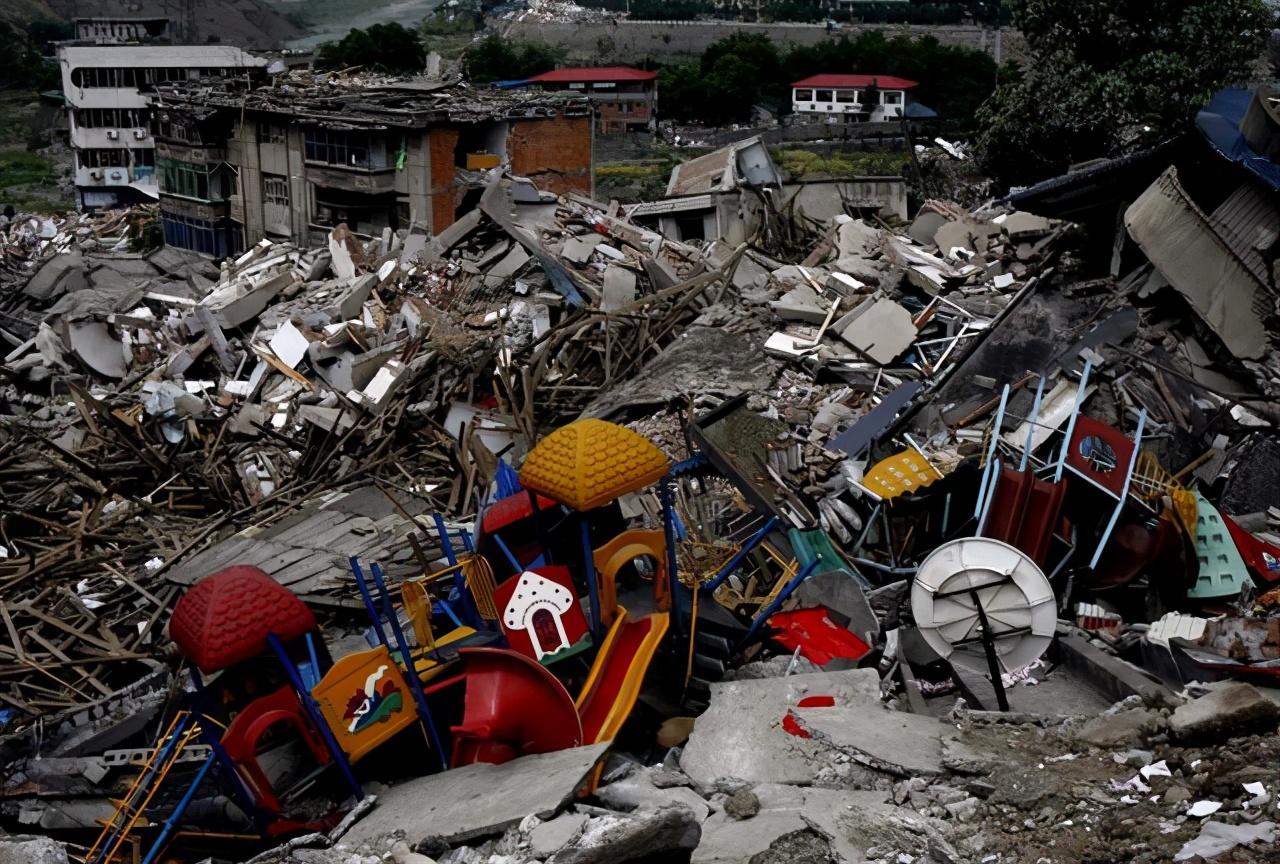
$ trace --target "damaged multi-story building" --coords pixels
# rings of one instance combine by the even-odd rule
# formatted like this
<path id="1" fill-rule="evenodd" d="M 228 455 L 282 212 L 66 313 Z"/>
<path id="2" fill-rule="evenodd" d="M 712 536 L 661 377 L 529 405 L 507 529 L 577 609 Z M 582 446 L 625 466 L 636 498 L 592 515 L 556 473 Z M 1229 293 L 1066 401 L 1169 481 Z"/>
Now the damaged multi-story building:
<path id="1" fill-rule="evenodd" d="M 219 256 L 233 253 L 264 238 L 311 244 L 322 243 L 332 227 L 344 223 L 356 234 L 370 236 L 414 226 L 436 234 L 476 205 L 494 168 L 529 178 L 545 193 L 592 192 L 592 110 L 586 98 L 561 94 L 483 90 L 435 81 L 352 78 L 298 72 L 255 87 L 232 81 L 191 82 L 158 88 L 153 100 L 162 219 L 167 244 Z"/>
<path id="2" fill-rule="evenodd" d="M 111 45 L 86 46 L 68 45 L 59 47 L 58 56 L 67 108 L 71 146 L 74 156 L 74 182 L 78 204 L 85 209 L 108 208 L 155 199 L 157 193 L 155 140 L 151 134 L 147 92 L 160 83 L 181 83 L 192 79 L 243 76 L 266 67 L 268 61 L 229 46 Z"/>

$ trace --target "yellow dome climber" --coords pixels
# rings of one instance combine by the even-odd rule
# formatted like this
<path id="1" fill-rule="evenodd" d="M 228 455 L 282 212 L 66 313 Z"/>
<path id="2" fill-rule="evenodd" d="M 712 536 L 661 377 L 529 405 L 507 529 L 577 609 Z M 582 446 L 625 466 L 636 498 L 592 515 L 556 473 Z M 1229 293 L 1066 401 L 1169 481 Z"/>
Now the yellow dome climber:
<path id="1" fill-rule="evenodd" d="M 520 482 L 527 489 L 550 497 L 578 511 L 585 511 L 604 505 L 627 493 L 646 487 L 664 476 L 668 468 L 668 459 L 653 443 L 637 433 L 616 424 L 596 419 L 581 419 L 561 428 L 544 438 L 527 456 L 519 473 Z"/>

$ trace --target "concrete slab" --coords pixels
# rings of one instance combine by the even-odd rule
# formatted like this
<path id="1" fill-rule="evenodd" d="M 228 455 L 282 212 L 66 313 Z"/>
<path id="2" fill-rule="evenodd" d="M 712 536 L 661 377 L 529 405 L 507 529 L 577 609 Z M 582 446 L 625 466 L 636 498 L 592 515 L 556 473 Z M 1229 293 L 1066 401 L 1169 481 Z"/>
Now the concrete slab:
<path id="1" fill-rule="evenodd" d="M 699 718 L 681 756 L 681 767 L 696 784 L 709 789 L 721 778 L 734 778 L 749 782 L 812 783 L 830 760 L 831 746 L 821 741 L 794 736 L 781 727 L 787 713 L 805 696 L 828 695 L 844 705 L 878 706 L 880 678 L 874 670 L 858 669 L 835 672 L 821 672 L 784 677 L 712 683 L 709 706 Z"/>
<path id="2" fill-rule="evenodd" d="M 947 727 L 935 718 L 888 709 L 879 704 L 843 704 L 838 700 L 834 707 L 796 708 L 793 712 L 800 727 L 813 735 L 815 739 L 829 744 L 866 766 L 900 776 L 938 775 L 944 772 L 941 739 Z"/>
<path id="3" fill-rule="evenodd" d="M 889 364 L 911 346 L 917 335 L 910 312 L 896 302 L 884 297 L 866 300 L 850 313 L 835 324 L 834 328 L 844 340 L 874 362 L 883 365 Z"/>
<path id="4" fill-rule="evenodd" d="M 602 312 L 609 313 L 622 309 L 634 301 L 636 297 L 636 276 L 631 270 L 622 266 L 612 264 L 606 267 L 603 277 L 602 297 L 600 307 Z"/>
<path id="5" fill-rule="evenodd" d="M 866 849 L 877 846 L 918 855 L 942 844 L 943 823 L 889 803 L 885 792 L 806 788 L 766 782 L 753 788 L 762 808 L 756 816 L 740 821 L 721 813 L 715 814 L 702 825 L 702 840 L 691 855 L 691 864 L 740 864 L 767 850 L 773 842 L 784 835 L 815 828 L 828 838 L 831 854 L 835 861 L 860 862 L 866 859 Z"/>
<path id="6" fill-rule="evenodd" d="M 477 764 L 419 778 L 394 786 L 381 796 L 376 810 L 352 827 L 342 842 L 353 847 L 403 829 L 411 847 L 427 837 L 436 837 L 450 845 L 502 832 L 531 814 L 547 818 L 569 800 L 612 742 L 604 742 L 594 745 L 523 757 L 501 765 Z"/>

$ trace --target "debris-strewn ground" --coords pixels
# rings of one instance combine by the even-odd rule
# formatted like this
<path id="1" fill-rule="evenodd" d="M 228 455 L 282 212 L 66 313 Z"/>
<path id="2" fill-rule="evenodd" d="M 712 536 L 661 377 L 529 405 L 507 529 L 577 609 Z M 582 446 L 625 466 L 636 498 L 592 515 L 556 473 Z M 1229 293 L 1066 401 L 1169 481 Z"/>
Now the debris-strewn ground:
<path id="1" fill-rule="evenodd" d="M 756 138 L 682 164 L 679 184 L 733 215 L 716 236 L 684 242 L 632 221 L 623 205 L 541 193 L 526 179 L 494 172 L 476 208 L 432 237 L 410 230 L 363 238 L 337 224 L 317 249 L 263 240 L 224 262 L 159 245 L 154 208 L 4 222 L 0 266 L 0 689 L 3 822 L 78 843 L 93 835 L 193 683 L 164 627 L 182 594 L 233 563 L 260 568 L 267 587 L 318 614 L 329 656 L 367 650 L 365 606 L 352 586 L 350 557 L 382 563 L 392 587 L 445 566 L 441 530 L 482 540 L 485 509 L 504 495 L 523 504 L 516 471 L 549 431 L 582 417 L 611 419 L 647 437 L 675 466 L 671 475 L 608 504 L 617 526 L 657 528 L 670 501 L 675 606 L 652 613 L 680 628 L 654 655 L 643 692 L 613 743 L 501 741 L 507 761 L 433 770 L 448 748 L 406 735 L 366 764 L 363 791 L 312 781 L 306 749 L 273 739 L 261 754 L 276 775 L 300 782 L 287 807 L 307 830 L 254 862 L 514 864 L 518 862 L 1011 862 L 1277 860 L 1277 692 L 1266 687 L 1280 651 L 1276 407 L 1275 277 L 1244 214 L 1267 211 L 1255 177 L 1205 151 L 1219 184 L 1181 184 L 1187 162 L 1158 167 L 1101 256 L 1076 224 L 999 202 L 927 201 L 906 225 L 852 203 L 841 183 L 814 184 L 791 196 Z M 534 552 L 593 538 L 586 518 L 531 529 Z M 220 793 L 207 793 L 190 818 L 218 832 L 247 828 Z M 479 568 L 424 599 L 474 602 L 485 589 Z M 616 587 L 657 603 L 647 563 Z M 509 586 L 530 566 L 505 553 L 485 562 Z M 568 707 L 590 659 L 549 686 Z M 1050 186 L 1095 195 L 1093 165 Z M 59 853 L 14 837 L 0 844 L 0 856 Z M 1229 196 L 1211 220 L 1194 197 L 1210 185 Z M 381 671 L 358 689 L 347 710 L 366 709 Z M 449 605 L 426 613 L 425 627 L 455 627 Z M 232 674 L 221 694 L 229 715 L 242 709 Z M 157 817 L 177 804 L 174 791 L 157 799 Z"/>

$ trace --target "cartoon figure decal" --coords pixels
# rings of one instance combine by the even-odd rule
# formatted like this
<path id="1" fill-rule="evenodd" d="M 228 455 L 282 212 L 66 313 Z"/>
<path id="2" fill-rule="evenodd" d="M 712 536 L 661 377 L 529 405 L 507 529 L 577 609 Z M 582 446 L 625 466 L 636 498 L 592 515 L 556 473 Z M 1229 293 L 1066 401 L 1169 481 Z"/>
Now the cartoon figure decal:
<path id="1" fill-rule="evenodd" d="M 349 733 L 356 734 L 373 724 L 388 720 L 392 714 L 399 712 L 403 709 L 403 695 L 394 681 L 386 677 L 388 665 L 380 665 L 375 672 L 371 673 L 366 679 L 363 690 L 357 690 L 350 698 L 343 716 Z"/>

